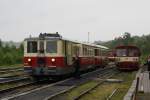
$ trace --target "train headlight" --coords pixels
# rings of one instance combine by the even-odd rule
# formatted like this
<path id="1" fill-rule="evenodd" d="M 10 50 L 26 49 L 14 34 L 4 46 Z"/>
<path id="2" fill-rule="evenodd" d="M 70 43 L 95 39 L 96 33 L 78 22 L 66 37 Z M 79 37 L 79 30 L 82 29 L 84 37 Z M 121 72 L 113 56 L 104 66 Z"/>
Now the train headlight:
<path id="1" fill-rule="evenodd" d="M 31 62 L 31 59 L 29 57 L 28 62 Z"/>
<path id="2" fill-rule="evenodd" d="M 54 62 L 55 62 L 55 58 L 52 58 L 51 61 Z"/>

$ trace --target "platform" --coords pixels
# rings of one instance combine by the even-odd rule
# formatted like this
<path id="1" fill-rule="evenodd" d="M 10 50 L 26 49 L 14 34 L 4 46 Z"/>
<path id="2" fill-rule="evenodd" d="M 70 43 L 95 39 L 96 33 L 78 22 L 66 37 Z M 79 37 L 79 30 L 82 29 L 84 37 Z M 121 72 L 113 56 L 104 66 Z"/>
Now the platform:
<path id="1" fill-rule="evenodd" d="M 149 73 L 146 69 L 147 69 L 147 66 L 146 66 L 143 68 L 144 70 L 140 73 L 139 78 L 139 84 L 137 96 L 136 100 L 150 100 L 150 84 Z"/>
<path id="2" fill-rule="evenodd" d="M 150 87 L 149 72 L 147 70 L 147 66 L 142 66 L 137 73 L 136 76 L 135 80 L 133 80 L 132 84 L 128 91 L 126 95 L 125 95 L 123 100 L 150 100 Z"/>
<path id="3" fill-rule="evenodd" d="M 150 85 L 149 72 L 148 71 L 144 71 L 144 72 L 140 74 L 139 87 L 139 92 L 150 93 Z"/>

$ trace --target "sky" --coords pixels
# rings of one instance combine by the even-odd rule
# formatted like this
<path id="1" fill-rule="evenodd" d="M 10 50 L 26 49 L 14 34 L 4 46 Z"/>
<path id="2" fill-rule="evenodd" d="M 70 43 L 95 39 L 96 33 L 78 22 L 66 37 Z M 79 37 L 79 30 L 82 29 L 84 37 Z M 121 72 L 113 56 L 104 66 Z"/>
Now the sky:
<path id="1" fill-rule="evenodd" d="M 129 32 L 132 35 L 137 35 L 142 36 L 140 35 L 146 34 L 145 35 L 150 33 L 150 0 L 0 0 L 0 38 L 4 41 L 11 41 L 9 40 L 18 41 L 23 41 L 24 38 L 29 37 L 29 35 L 34 36 L 38 36 L 40 32 L 45 33 L 45 32 L 50 33 L 59 32 L 63 37 L 74 40 L 84 41 L 88 41 L 88 31 L 90 34 L 90 42 L 99 40 L 104 41 L 111 40 L 121 35 L 125 32 Z"/>

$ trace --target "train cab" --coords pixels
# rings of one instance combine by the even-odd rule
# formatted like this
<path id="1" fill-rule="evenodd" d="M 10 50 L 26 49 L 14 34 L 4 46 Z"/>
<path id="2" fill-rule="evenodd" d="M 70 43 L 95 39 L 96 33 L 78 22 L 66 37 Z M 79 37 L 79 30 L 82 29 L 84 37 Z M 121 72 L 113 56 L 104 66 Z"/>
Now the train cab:
<path id="1" fill-rule="evenodd" d="M 138 47 L 134 46 L 117 46 L 115 49 L 115 62 L 118 68 L 118 69 L 125 70 L 137 70 L 139 68 L 140 64 L 140 51 Z"/>

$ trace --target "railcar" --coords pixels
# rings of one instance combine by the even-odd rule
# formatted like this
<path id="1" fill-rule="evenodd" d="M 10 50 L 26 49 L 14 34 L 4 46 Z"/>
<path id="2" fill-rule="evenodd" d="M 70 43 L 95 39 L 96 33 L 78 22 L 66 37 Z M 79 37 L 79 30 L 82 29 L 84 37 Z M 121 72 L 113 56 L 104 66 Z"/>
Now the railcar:
<path id="1" fill-rule="evenodd" d="M 118 69 L 123 70 L 135 70 L 139 69 L 140 61 L 140 53 L 141 55 L 140 50 L 137 46 L 117 46 L 115 49 L 115 59 L 116 67 L 117 65 Z"/>
<path id="2" fill-rule="evenodd" d="M 104 66 L 106 61 L 105 62 L 106 56 L 102 53 L 109 48 L 99 45 L 84 43 L 79 42 L 66 39 L 62 38 L 62 37 L 60 34 L 56 33 L 42 33 L 44 34 L 40 34 L 39 37 L 34 37 L 26 38 L 24 41 L 24 68 L 25 72 L 34 77 L 46 76 L 50 77 L 57 76 L 61 76 L 70 74 L 74 72 L 73 62 L 73 58 L 77 55 L 79 56 L 80 62 L 81 67 L 80 70 L 81 71 L 87 70 L 91 68 L 96 68 L 94 67 L 100 66 L 100 67 Z"/>

